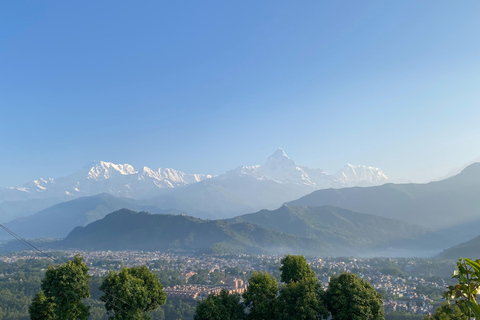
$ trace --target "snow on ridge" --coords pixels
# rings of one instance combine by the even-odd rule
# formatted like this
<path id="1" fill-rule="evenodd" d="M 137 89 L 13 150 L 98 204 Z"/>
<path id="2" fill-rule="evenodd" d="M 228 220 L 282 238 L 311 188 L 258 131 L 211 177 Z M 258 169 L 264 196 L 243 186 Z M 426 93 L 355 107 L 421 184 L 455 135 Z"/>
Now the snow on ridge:
<path id="1" fill-rule="evenodd" d="M 382 184 L 388 182 L 389 179 L 381 169 L 364 165 L 357 165 L 347 164 L 335 175 L 338 179 L 348 184 L 364 182 L 364 183 L 375 184 Z"/>
<path id="2" fill-rule="evenodd" d="M 67 176 L 56 179 L 51 178 L 34 180 L 16 187 L 0 188 L 0 201 L 10 200 L 14 201 L 35 198 L 87 196 L 106 192 L 119 196 L 142 199 L 159 195 L 160 189 L 170 189 L 184 186 L 204 180 L 213 178 L 218 179 L 246 177 L 262 181 L 271 181 L 281 184 L 296 185 L 307 190 L 313 190 L 327 188 L 336 188 L 359 185 L 365 186 L 381 184 L 388 182 L 388 178 L 381 169 L 367 166 L 346 164 L 335 176 L 320 169 L 315 169 L 299 165 L 287 156 L 283 149 L 279 148 L 262 165 L 240 166 L 219 176 L 215 176 L 204 174 L 187 174 L 181 171 L 170 168 L 164 168 L 152 169 L 145 166 L 137 171 L 131 164 L 119 164 L 103 161 L 96 161 Z"/>
<path id="3" fill-rule="evenodd" d="M 109 162 L 100 161 L 99 163 L 92 167 L 88 173 L 87 179 L 97 180 L 101 180 L 108 179 L 118 174 L 125 175 L 130 175 L 138 173 L 134 168 L 134 167 L 128 164 L 116 164 Z"/>

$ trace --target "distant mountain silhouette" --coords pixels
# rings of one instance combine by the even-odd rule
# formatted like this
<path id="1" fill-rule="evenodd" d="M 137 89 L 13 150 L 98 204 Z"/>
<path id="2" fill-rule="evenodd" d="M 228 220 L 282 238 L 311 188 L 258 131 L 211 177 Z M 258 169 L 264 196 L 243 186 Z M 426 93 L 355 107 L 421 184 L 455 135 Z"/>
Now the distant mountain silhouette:
<path id="1" fill-rule="evenodd" d="M 286 203 L 291 206 L 322 206 L 326 205 L 339 207 L 359 212 L 397 219 L 407 222 L 439 230 L 475 220 L 480 217 L 480 163 L 475 163 L 465 168 L 459 175 L 440 181 L 432 182 L 425 184 L 387 184 L 379 186 L 361 188 L 357 187 L 340 189 L 319 190 L 293 201 Z"/>
<path id="2" fill-rule="evenodd" d="M 437 258 L 446 259 L 451 259 L 456 260 L 460 258 L 469 258 L 475 260 L 480 259 L 480 236 L 478 236 L 475 238 L 452 247 L 445 250 L 437 256 Z M 480 230 L 479 233 L 480 235 Z"/>
<path id="3" fill-rule="evenodd" d="M 104 193 L 95 196 L 85 197 L 57 204 L 41 211 L 33 215 L 17 219 L 5 224 L 9 228 L 20 236 L 28 238 L 64 238 L 72 230 L 78 226 L 83 226 L 102 218 L 110 212 L 124 208 L 129 208 L 135 210 L 147 210 L 153 213 L 163 213 L 167 211 L 150 206 L 141 205 L 138 201 L 131 199 L 115 197 L 109 194 Z M 5 234 L 2 238 L 9 238 L 9 234 Z"/>

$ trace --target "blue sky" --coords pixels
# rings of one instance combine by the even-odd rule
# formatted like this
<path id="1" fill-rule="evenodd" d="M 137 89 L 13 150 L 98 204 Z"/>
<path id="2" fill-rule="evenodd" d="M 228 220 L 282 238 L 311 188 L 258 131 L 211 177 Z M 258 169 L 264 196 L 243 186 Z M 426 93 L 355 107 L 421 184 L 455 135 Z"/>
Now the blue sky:
<path id="1" fill-rule="evenodd" d="M 76 170 L 95 159 L 155 168 L 170 167 L 190 173 L 220 173 L 240 165 L 260 164 L 280 146 L 297 163 L 334 172 L 347 163 L 378 166 L 395 179 L 421 181 L 441 177 L 452 169 L 480 156 L 480 1 L 460 1 L 256 1 L 19 1 L 0 2 L 0 186 L 16 185 L 35 178 L 63 176 Z"/>

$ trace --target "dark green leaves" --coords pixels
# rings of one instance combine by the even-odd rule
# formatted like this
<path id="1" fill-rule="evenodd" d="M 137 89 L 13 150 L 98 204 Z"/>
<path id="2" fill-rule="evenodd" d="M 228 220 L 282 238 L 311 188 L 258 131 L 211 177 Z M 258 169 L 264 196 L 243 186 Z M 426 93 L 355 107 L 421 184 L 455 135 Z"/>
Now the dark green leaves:
<path id="1" fill-rule="evenodd" d="M 111 271 L 109 275 L 104 279 L 99 289 L 106 293 L 99 298 L 105 302 L 105 307 L 109 315 L 109 319 L 121 320 L 132 319 L 142 319 L 146 318 L 146 313 L 154 310 L 166 302 L 166 295 L 163 290 L 163 286 L 159 282 L 157 277 L 145 266 L 128 268 L 124 267 L 119 273 Z"/>

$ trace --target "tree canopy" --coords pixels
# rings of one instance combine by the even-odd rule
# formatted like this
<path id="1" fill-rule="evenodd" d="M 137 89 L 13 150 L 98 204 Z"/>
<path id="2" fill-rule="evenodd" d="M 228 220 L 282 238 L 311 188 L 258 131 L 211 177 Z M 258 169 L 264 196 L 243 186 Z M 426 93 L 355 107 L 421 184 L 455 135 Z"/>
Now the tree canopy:
<path id="1" fill-rule="evenodd" d="M 374 288 L 365 280 L 360 278 L 356 274 L 348 273 L 344 273 L 339 276 L 332 276 L 330 280 L 329 287 L 325 294 L 325 302 L 332 316 L 332 320 L 381 320 L 385 319 L 382 299 L 380 294 L 376 292 Z"/>
<path id="2" fill-rule="evenodd" d="M 435 313 L 431 315 L 425 316 L 424 320 L 467 320 L 470 318 L 464 314 L 457 305 L 451 305 L 447 302 L 446 302 L 441 305 L 441 306 L 437 308 Z"/>
<path id="3" fill-rule="evenodd" d="M 323 302 L 323 290 L 319 282 L 315 279 L 305 279 L 297 282 L 291 282 L 284 285 L 280 288 L 280 293 L 277 300 L 276 307 L 276 312 L 275 319 L 284 320 L 292 319 L 305 320 L 309 320 L 328 319 L 329 313 Z"/>
<path id="4" fill-rule="evenodd" d="M 90 275 L 88 273 L 88 268 L 81 256 L 76 255 L 73 260 L 58 266 L 49 266 L 42 281 L 41 288 L 46 298 L 50 298 L 54 305 L 54 311 L 56 318 L 64 320 L 86 320 L 89 316 L 89 308 L 81 300 L 90 297 L 89 286 Z M 37 306 L 41 306 L 43 304 L 38 304 L 42 298 L 39 294 L 37 301 L 32 310 L 35 312 Z"/>
<path id="5" fill-rule="evenodd" d="M 243 293 L 243 297 L 245 306 L 248 310 L 247 319 L 251 320 L 274 319 L 275 317 L 275 305 L 278 292 L 278 288 L 277 279 L 269 274 L 268 272 L 260 272 L 254 271 L 251 277 L 248 281 L 248 289 Z"/>
<path id="6" fill-rule="evenodd" d="M 240 295 L 236 293 L 230 295 L 227 290 L 223 290 L 217 295 L 211 294 L 204 300 L 198 303 L 196 312 L 194 318 L 196 320 L 244 320 L 246 316 L 245 315 L 244 307 L 240 300 Z"/>
<path id="7" fill-rule="evenodd" d="M 32 300 L 32 302 L 29 308 L 29 312 L 31 320 L 55 320 L 56 318 L 54 311 L 55 311 L 55 306 L 51 298 L 47 298 L 43 292 L 43 291 L 39 290 Z"/>
<path id="8" fill-rule="evenodd" d="M 109 275 L 105 277 L 99 289 L 106 293 L 99 298 L 105 303 L 105 307 L 108 313 L 110 319 L 121 320 L 148 319 L 147 312 L 154 310 L 166 302 L 166 295 L 161 284 L 156 276 L 144 265 L 139 267 L 124 268 L 119 272 L 111 271 Z"/>
<path id="9" fill-rule="evenodd" d="M 281 281 L 285 283 L 296 282 L 303 280 L 310 279 L 315 279 L 316 277 L 315 273 L 311 269 L 309 265 L 304 256 L 300 255 L 286 255 L 281 261 L 282 264 L 280 268 L 281 274 Z"/>
<path id="10" fill-rule="evenodd" d="M 323 302 L 323 290 L 320 283 L 317 279 L 315 273 L 310 267 L 304 256 L 292 255 L 286 255 L 281 261 L 282 264 L 280 268 L 281 274 L 281 279 L 284 283 L 280 288 L 279 294 L 276 302 L 275 319 L 289 319 L 314 320 L 327 318 L 329 314 Z"/>

